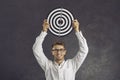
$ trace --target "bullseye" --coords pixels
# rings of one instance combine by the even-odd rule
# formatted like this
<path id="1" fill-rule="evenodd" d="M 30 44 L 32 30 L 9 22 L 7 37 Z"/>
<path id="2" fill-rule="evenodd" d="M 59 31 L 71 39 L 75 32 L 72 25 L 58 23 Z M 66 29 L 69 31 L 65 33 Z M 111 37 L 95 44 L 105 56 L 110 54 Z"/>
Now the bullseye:
<path id="1" fill-rule="evenodd" d="M 50 25 L 49 29 L 51 33 L 52 33 L 57 36 L 64 36 L 68 34 L 72 31 L 72 21 L 74 20 L 73 16 L 67 9 L 61 8 L 56 8 L 58 9 L 54 9 L 51 13 L 50 11 L 50 14 L 49 14 L 47 19 Z"/>

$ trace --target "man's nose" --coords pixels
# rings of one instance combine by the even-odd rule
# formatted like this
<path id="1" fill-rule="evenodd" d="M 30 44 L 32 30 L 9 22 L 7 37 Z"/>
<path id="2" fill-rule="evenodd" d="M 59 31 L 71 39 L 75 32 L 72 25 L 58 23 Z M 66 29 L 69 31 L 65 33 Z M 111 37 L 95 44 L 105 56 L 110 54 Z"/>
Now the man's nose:
<path id="1" fill-rule="evenodd" d="M 61 53 L 60 49 L 59 51 L 58 49 L 57 53 Z"/>

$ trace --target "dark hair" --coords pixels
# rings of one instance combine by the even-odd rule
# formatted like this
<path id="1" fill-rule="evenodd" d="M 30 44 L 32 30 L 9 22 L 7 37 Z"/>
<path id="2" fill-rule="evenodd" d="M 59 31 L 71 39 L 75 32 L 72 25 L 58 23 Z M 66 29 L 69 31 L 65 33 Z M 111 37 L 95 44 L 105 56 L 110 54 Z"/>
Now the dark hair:
<path id="1" fill-rule="evenodd" d="M 64 42 L 60 41 L 58 41 L 52 44 L 52 48 L 56 45 L 61 45 L 65 47 L 65 46 Z"/>

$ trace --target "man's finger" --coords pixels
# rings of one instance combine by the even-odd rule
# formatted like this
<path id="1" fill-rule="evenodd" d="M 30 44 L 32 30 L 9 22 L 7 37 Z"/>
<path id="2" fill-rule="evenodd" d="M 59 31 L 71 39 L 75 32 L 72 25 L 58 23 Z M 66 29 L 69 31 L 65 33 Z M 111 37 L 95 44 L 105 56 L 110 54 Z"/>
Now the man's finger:
<path id="1" fill-rule="evenodd" d="M 47 19 L 44 19 L 44 22 L 47 22 Z"/>

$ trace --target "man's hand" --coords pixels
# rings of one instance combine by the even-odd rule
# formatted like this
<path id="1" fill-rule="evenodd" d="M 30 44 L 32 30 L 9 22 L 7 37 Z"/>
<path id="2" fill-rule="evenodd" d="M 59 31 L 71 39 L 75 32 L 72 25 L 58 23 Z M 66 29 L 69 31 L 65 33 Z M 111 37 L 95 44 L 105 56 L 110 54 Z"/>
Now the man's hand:
<path id="1" fill-rule="evenodd" d="M 49 27 L 49 22 L 48 24 L 47 19 L 45 19 L 42 26 L 43 26 L 43 31 L 47 32 Z"/>
<path id="2" fill-rule="evenodd" d="M 73 21 L 73 27 L 76 32 L 79 32 L 79 23 L 77 19 L 76 19 L 74 20 Z"/>

